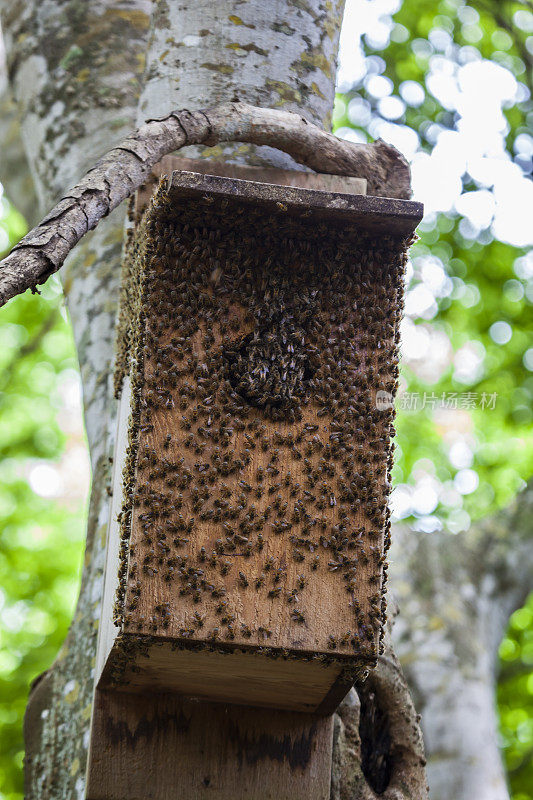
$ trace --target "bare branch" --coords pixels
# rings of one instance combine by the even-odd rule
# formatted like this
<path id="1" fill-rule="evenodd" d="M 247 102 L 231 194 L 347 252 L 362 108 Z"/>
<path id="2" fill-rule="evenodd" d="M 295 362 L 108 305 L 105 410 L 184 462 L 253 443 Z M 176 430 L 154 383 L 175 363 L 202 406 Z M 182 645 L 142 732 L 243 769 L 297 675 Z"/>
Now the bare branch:
<path id="1" fill-rule="evenodd" d="M 443 596 L 457 596 L 458 587 L 470 584 L 476 588 L 476 595 L 497 606 L 500 613 L 492 618 L 490 629 L 493 636 L 492 646 L 495 656 L 510 615 L 522 605 L 533 585 L 533 548 L 531 544 L 533 529 L 533 479 L 525 487 L 508 506 L 490 515 L 472 523 L 468 531 L 456 536 L 445 530 L 422 536 L 402 525 L 395 525 L 391 553 L 391 574 L 393 585 L 403 582 L 409 589 L 409 594 L 418 598 L 422 604 L 427 603 L 424 615 L 442 614 Z M 449 619 L 450 627 L 456 628 L 459 636 L 464 622 L 455 614 L 455 620 Z M 403 618 L 406 614 L 407 598 L 399 597 Z M 413 613 L 416 618 L 421 612 L 415 603 Z M 413 575 L 417 579 L 413 585 Z"/>
<path id="2" fill-rule="evenodd" d="M 427 800 L 428 792 L 426 780 L 424 751 L 418 716 L 415 710 L 404 675 L 391 645 L 387 644 L 384 653 L 379 657 L 377 666 L 357 692 L 353 689 L 339 708 L 333 763 L 331 800 L 352 800 L 356 797 L 362 800 Z M 384 729 L 381 742 L 374 741 L 368 742 L 374 763 L 366 763 L 363 753 L 365 736 L 374 736 L 378 728 Z M 364 724 L 364 716 L 369 718 L 368 725 Z"/>
<path id="3" fill-rule="evenodd" d="M 29 288 L 33 290 L 61 267 L 68 254 L 85 234 L 138 188 L 148 177 L 152 168 L 162 157 L 187 145 L 197 144 L 214 145 L 221 142 L 234 141 L 270 146 L 287 152 L 298 162 L 317 171 L 367 178 L 369 194 L 401 198 L 410 197 L 410 173 L 408 164 L 395 148 L 380 140 L 368 145 L 350 143 L 325 132 L 297 114 L 276 110 L 259 108 L 242 103 L 227 103 L 202 111 L 176 111 L 161 119 L 148 121 L 109 152 L 65 195 L 40 224 L 27 234 L 3 261 L 0 277 L 0 305 Z"/>

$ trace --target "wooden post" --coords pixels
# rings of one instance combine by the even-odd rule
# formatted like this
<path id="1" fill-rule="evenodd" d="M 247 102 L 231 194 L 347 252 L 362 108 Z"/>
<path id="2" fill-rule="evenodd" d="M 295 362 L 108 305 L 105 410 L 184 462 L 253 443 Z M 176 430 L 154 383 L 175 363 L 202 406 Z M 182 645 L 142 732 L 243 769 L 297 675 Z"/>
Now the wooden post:
<path id="1" fill-rule="evenodd" d="M 94 710 L 87 800 L 175 800 L 181 798 L 188 800 L 265 800 L 269 799 L 328 800 L 330 787 L 333 717 L 319 717 L 309 714 L 204 702 L 172 693 L 136 694 L 97 690 Z"/>
<path id="2" fill-rule="evenodd" d="M 347 181 L 339 194 L 339 179 L 329 175 L 327 192 L 301 188 L 302 174 L 260 170 L 252 181 L 253 168 L 230 168 L 232 177 L 221 177 L 209 163 L 210 174 L 174 172 L 160 186 L 143 214 L 148 192 L 137 196 L 137 225 L 125 262 L 117 384 L 122 392 L 113 496 L 115 526 L 110 530 L 104 602 L 96 669 L 98 684 L 93 723 L 88 796 L 92 800 L 142 797 L 328 798 L 333 710 L 355 681 L 362 681 L 376 660 L 384 617 L 384 557 L 389 541 L 387 502 L 391 461 L 392 399 L 396 388 L 398 331 L 405 252 L 422 210 L 418 203 L 359 195 L 365 186 Z M 178 755 L 176 769 L 169 771 L 163 758 L 170 750 Z"/>

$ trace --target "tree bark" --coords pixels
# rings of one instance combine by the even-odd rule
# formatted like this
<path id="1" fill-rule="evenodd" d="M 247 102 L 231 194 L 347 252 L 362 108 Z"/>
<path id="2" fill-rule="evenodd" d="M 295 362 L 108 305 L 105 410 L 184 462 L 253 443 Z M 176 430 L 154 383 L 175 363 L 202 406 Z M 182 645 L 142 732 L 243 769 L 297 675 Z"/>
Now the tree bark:
<path id="1" fill-rule="evenodd" d="M 15 1 L 1 3 L 2 23 L 6 41 L 8 75 L 19 113 L 24 144 L 42 215 L 107 148 L 134 129 L 152 6 L 150 0 L 81 3 L 77 2 L 19 3 Z M 85 558 L 78 606 L 71 628 L 54 666 L 33 690 L 25 728 L 33 734 L 27 739 L 26 793 L 29 798 L 83 798 L 85 787 L 85 774 L 93 692 L 92 674 L 102 589 L 105 539 L 116 410 L 111 376 L 114 357 L 115 322 L 123 235 L 124 210 L 118 209 L 80 244 L 63 271 L 63 284 L 75 338 L 82 377 L 85 419 L 92 467 L 92 484 Z"/>
<path id="2" fill-rule="evenodd" d="M 509 800 L 504 768 L 498 746 L 498 720 L 495 697 L 498 666 L 498 648 L 511 614 L 522 605 L 531 587 L 533 560 L 531 541 L 533 488 L 530 484 L 511 506 L 494 517 L 473 525 L 467 533 L 457 536 L 445 531 L 426 535 L 398 527 L 394 532 L 391 554 L 391 580 L 401 611 L 393 632 L 393 639 L 411 688 L 417 709 L 421 714 L 428 764 L 428 779 L 432 800 L 472 800 Z"/>
<path id="3" fill-rule="evenodd" d="M 394 615 L 389 614 L 384 651 L 379 657 L 377 666 L 363 685 L 353 689 L 341 704 L 336 714 L 330 800 L 421 800 L 428 797 L 426 780 L 424 746 L 419 724 L 420 718 L 415 709 L 404 674 L 391 644 L 391 632 L 397 608 L 394 603 Z"/>
<path id="4" fill-rule="evenodd" d="M 321 172 L 366 178 L 370 194 L 401 198 L 410 196 L 410 171 L 405 159 L 391 146 L 380 140 L 370 145 L 347 143 L 307 122 L 305 118 L 292 113 L 262 108 L 234 102 L 196 111 L 174 111 L 158 120 L 149 120 L 101 158 L 75 186 L 69 189 L 67 193 L 39 224 L 22 239 L 2 262 L 0 277 L 0 305 L 29 288 L 33 290 L 63 265 L 65 259 L 82 237 L 146 181 L 153 166 L 169 153 L 191 144 L 218 144 L 222 142 L 243 142 L 270 146 L 292 156 L 296 161 Z"/>
<path id="5" fill-rule="evenodd" d="M 39 217 L 39 212 L 33 180 L 30 173 L 21 137 L 20 124 L 16 105 L 11 98 L 5 77 L 5 63 L 3 63 L 3 55 L 0 49 L 0 141 L 2 145 L 2 157 L 0 161 L 0 181 L 5 193 L 16 207 L 24 216 L 30 227 L 38 223 Z M 0 47 L 1 49 L 1 30 L 0 32 Z"/>
<path id="6" fill-rule="evenodd" d="M 147 118 L 166 116 L 173 108 L 201 108 L 224 102 L 240 102 L 303 113 L 310 122 L 329 128 L 334 87 L 335 60 L 343 3 L 314 0 L 261 0 L 182 3 L 144 0 L 50 0 L 46 3 L 0 0 L 7 46 L 9 79 L 15 97 L 25 150 L 42 214 L 105 152 Z M 494 689 L 497 646 L 509 615 L 520 603 L 526 590 L 524 537 L 509 534 L 529 529 L 525 512 L 508 515 L 463 537 L 440 534 L 427 537 L 405 530 L 394 533 L 392 584 L 403 608 L 393 637 L 420 707 L 428 743 L 429 775 L 433 800 L 499 800 L 508 796 L 497 747 Z M 118 208 L 78 245 L 61 273 L 79 355 L 84 391 L 85 416 L 93 471 L 86 554 L 79 603 L 70 633 L 52 669 L 34 686 L 27 716 L 27 797 L 48 799 L 83 798 L 93 689 L 92 672 L 100 605 L 116 410 L 111 379 L 124 215 Z M 353 693 L 338 715 L 332 794 L 337 800 L 370 798 L 367 778 L 361 776 L 358 697 Z M 291 158 L 265 147 L 219 145 L 202 152 L 205 157 L 294 168 Z M 531 492 L 522 501 L 522 509 L 531 509 Z"/>

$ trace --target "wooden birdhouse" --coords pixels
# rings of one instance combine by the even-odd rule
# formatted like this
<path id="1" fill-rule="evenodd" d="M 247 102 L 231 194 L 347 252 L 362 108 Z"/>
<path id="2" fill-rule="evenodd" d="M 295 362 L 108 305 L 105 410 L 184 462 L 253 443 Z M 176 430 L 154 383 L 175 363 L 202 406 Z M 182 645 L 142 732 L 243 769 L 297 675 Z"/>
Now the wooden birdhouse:
<path id="1" fill-rule="evenodd" d="M 114 594 L 114 627 L 103 623 L 98 657 L 101 686 L 134 691 L 156 690 L 233 703 L 330 714 L 355 681 L 363 678 L 376 662 L 384 623 L 385 558 L 390 536 L 387 503 L 392 462 L 393 402 L 398 377 L 398 346 L 406 253 L 423 208 L 416 202 L 179 171 L 164 178 L 137 221 L 124 266 L 117 379 L 120 413 L 106 582 L 107 603 Z"/>

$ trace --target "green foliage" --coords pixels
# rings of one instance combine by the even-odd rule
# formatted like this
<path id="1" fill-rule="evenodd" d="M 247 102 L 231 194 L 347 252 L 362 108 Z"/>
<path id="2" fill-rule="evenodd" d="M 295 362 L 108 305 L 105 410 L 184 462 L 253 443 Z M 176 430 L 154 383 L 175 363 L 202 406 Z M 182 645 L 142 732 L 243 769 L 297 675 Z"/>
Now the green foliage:
<path id="1" fill-rule="evenodd" d="M 448 338 L 455 353 L 465 346 L 478 346 L 484 357 L 482 373 L 467 380 L 456 379 L 453 360 L 435 382 L 423 382 L 408 365 L 402 370 L 408 391 L 428 396 L 475 395 L 476 408 L 470 411 L 475 448 L 472 466 L 479 478 L 478 489 L 464 497 L 462 506 L 472 519 L 481 517 L 508 503 L 533 472 L 533 427 L 532 423 L 533 375 L 524 365 L 524 354 L 531 345 L 532 307 L 514 270 L 515 263 L 524 255 L 519 249 L 495 240 L 484 245 L 465 240 L 459 231 L 459 220 L 455 220 L 451 231 L 439 231 L 436 243 L 431 235 L 435 230 L 424 232 L 412 251 L 413 260 L 439 254 L 439 261 L 455 285 L 451 297 L 436 298 L 438 307 L 431 327 Z M 450 463 L 448 443 L 440 425 L 429 407 L 424 414 L 400 413 L 398 420 L 398 440 L 402 454 L 397 463 L 404 480 L 408 480 L 416 463 L 422 458 L 430 459 L 438 470 L 440 482 L 453 480 L 459 470 Z M 508 323 L 513 331 L 510 341 L 504 345 L 495 343 L 489 333 L 491 326 L 502 321 Z M 442 519 L 448 521 L 450 508 L 441 502 L 439 509 Z M 416 273 L 408 288 L 413 289 L 420 283 Z M 427 326 L 427 321 L 415 320 L 417 325 Z M 486 399 L 486 408 L 480 407 L 483 394 Z M 520 287 L 518 300 L 518 293 L 512 294 L 515 285 Z M 489 399 L 494 396 L 494 409 Z"/>
<path id="2" fill-rule="evenodd" d="M 533 374 L 525 362 L 531 324 L 531 287 L 527 280 L 525 251 L 497 239 L 489 229 L 474 231 L 468 219 L 451 212 L 427 219 L 413 251 L 408 293 L 428 286 L 427 269 L 442 275 L 441 286 L 434 291 L 434 306 L 419 316 L 411 315 L 413 327 L 449 344 L 451 355 L 430 379 L 423 368 L 436 359 L 434 345 L 421 361 L 405 359 L 401 388 L 426 398 L 472 393 L 497 397 L 494 408 L 477 408 L 452 415 L 433 409 L 429 403 L 418 413 L 399 411 L 395 483 L 413 489 L 422 476 L 429 476 L 438 496 L 433 510 L 409 512 L 413 525 L 444 525 L 458 533 L 472 520 L 506 504 L 533 472 L 532 421 Z M 59 404 L 64 380 L 77 367 L 70 329 L 61 302 L 58 280 L 50 279 L 41 296 L 28 294 L 13 300 L 0 316 L 0 634 L 0 800 L 21 799 L 22 717 L 30 682 L 52 663 L 66 634 L 75 601 L 79 578 L 85 515 L 80 500 L 46 498 L 32 489 L 32 470 L 39 465 L 59 464 L 73 438 L 62 430 Z M 393 19 L 389 43 L 376 46 L 370 33 L 363 41 L 367 74 L 381 75 L 391 82 L 390 97 L 397 99 L 403 111 L 391 121 L 363 79 L 338 98 L 335 117 L 337 128 L 351 128 L 362 141 L 373 137 L 372 124 L 380 118 L 399 128 L 416 130 L 419 149 L 431 154 L 442 132 L 456 129 L 458 110 L 433 94 L 429 75 L 436 56 L 457 64 L 477 55 L 503 66 L 531 90 L 532 40 L 527 14 L 532 4 L 494 0 L 404 0 Z M 501 670 L 498 693 L 502 739 L 514 800 L 533 800 L 533 674 L 533 599 L 513 616 L 501 649 Z M 532 105 L 524 90 L 522 100 L 502 108 L 508 124 L 504 134 L 508 157 L 525 170 L 530 164 L 519 145 L 532 122 Z M 472 448 L 472 462 L 466 466 L 477 475 L 477 489 L 459 492 L 456 486 L 466 470 L 451 455 L 450 438 L 457 427 L 458 416 Z M 24 220 L 4 198 L 0 210 L 0 251 L 24 234 Z M 454 354 L 462 352 L 481 353 L 480 367 L 461 377 Z M 510 325 L 511 337 L 501 344 L 494 338 L 494 323 Z M 467 172 L 461 177 L 464 195 L 480 188 Z"/>
<path id="3" fill-rule="evenodd" d="M 476 395 L 476 409 L 451 412 L 426 405 L 421 411 L 401 410 L 400 402 L 394 483 L 409 492 L 419 486 L 426 490 L 425 500 L 428 505 L 428 491 L 435 491 L 434 510 L 406 506 L 400 515 L 424 532 L 443 525 L 456 534 L 467 528 L 471 521 L 505 505 L 533 474 L 533 353 L 531 346 L 533 271 L 527 251 L 498 239 L 491 227 L 477 227 L 465 216 L 453 210 L 427 217 L 420 229 L 420 239 L 411 250 L 412 267 L 406 296 L 432 287 L 431 271 L 443 281 L 433 280 L 434 304 L 418 316 L 411 314 L 411 332 L 430 335 L 433 342 L 446 342 L 450 352 L 439 369 L 427 369 L 439 349 L 433 343 L 421 360 L 404 358 L 400 390 L 418 394 L 419 409 L 423 398 Z M 361 40 L 365 63 L 358 81 L 337 98 L 334 120 L 339 133 L 364 141 L 410 128 L 418 134 L 417 150 L 431 154 L 442 135 L 460 131 L 461 110 L 435 81 L 435 74 L 456 76 L 462 64 L 487 60 L 508 70 L 518 85 L 518 101 L 501 104 L 507 126 L 502 131 L 502 158 L 528 172 L 531 168 L 531 153 L 524 153 L 531 141 L 533 73 L 533 3 L 498 0 L 403 0 L 392 20 L 385 14 L 382 21 L 391 28 L 388 45 L 376 41 L 373 27 Z M 533 673 L 533 597 L 528 605 L 514 614 L 501 650 L 502 666 L 498 694 L 501 717 L 502 741 L 514 800 L 533 800 Z M 461 177 L 462 196 L 469 199 L 481 188 L 489 196 L 490 183 L 477 182 L 465 168 Z M 451 444 L 457 436 L 472 449 L 471 463 L 458 463 Z M 461 353 L 479 362 L 468 371 L 457 368 Z M 368 79 L 373 75 L 387 79 L 377 86 Z M 481 398 L 495 398 L 482 408 Z M 472 484 L 458 491 L 465 478 Z M 479 148 L 484 145 L 483 132 L 478 139 Z"/>
<path id="4" fill-rule="evenodd" d="M 526 351 L 531 347 L 532 285 L 523 264 L 526 251 L 496 239 L 489 229 L 475 231 L 467 219 L 452 213 L 431 218 L 420 227 L 420 240 L 412 249 L 413 273 L 408 286 L 408 293 L 426 285 L 420 276 L 428 262 L 442 271 L 453 284 L 453 291 L 435 295 L 435 310 L 413 321 L 415 325 L 447 337 L 455 353 L 466 345 L 482 352 L 482 373 L 458 380 L 452 361 L 434 380 L 421 380 L 407 359 L 403 366 L 404 389 L 423 395 L 473 392 L 477 397 L 477 409 L 472 414 L 474 454 L 473 469 L 478 473 L 478 489 L 464 497 L 460 507 L 469 513 L 463 525 L 506 504 L 533 472 L 533 372 L 525 366 Z M 353 129 L 362 140 L 370 139 L 377 119 L 386 122 L 392 128 L 410 128 L 418 133 L 419 150 L 432 152 L 442 132 L 457 129 L 458 111 L 448 103 L 445 107 L 434 95 L 427 77 L 436 60 L 447 61 L 451 69 L 481 56 L 506 68 L 523 84 L 525 100 L 503 109 L 509 125 L 504 138 L 511 159 L 522 165 L 524 155 L 513 150 L 518 135 L 526 133 L 533 114 L 527 90 L 531 88 L 532 38 L 528 33 L 533 15 L 526 20 L 516 12 L 526 13 L 531 4 L 482 0 L 468 4 L 461 0 L 404 0 L 394 18 L 388 46 L 372 47 L 372 30 L 362 41 L 366 62 L 365 76 L 337 100 L 335 118 L 336 129 Z M 413 482 L 413 468 L 423 459 L 430 459 L 442 482 L 452 481 L 459 470 L 448 461 L 449 441 L 431 408 L 426 407 L 423 412 L 398 414 L 398 450 L 395 475 L 396 481 Z M 390 82 L 390 94 L 405 110 L 391 122 L 384 116 L 380 97 L 372 94 L 368 75 L 382 76 Z M 490 336 L 493 324 L 508 324 L 513 332 L 509 342 L 500 345 Z M 449 508 L 441 499 L 435 513 L 446 523 L 456 511 L 456 497 Z M 466 171 L 462 177 L 463 197 L 479 188 Z M 495 408 L 479 409 L 482 394 L 496 395 Z"/>
<path id="5" fill-rule="evenodd" d="M 59 281 L 48 282 L 42 296 L 27 294 L 14 299 L 2 312 L 0 322 L 0 597 L 0 799 L 19 800 L 22 796 L 22 720 L 30 683 L 52 663 L 65 637 L 72 614 L 79 585 L 80 565 L 84 536 L 84 510 L 79 501 L 53 500 L 34 492 L 30 484 L 35 468 L 52 465 L 65 454 L 66 437 L 58 421 L 62 406 L 60 392 L 65 375 L 72 383 L 72 374 L 77 368 L 71 330 L 62 308 Z M 4 226 L 17 237 L 23 234 L 20 216 L 10 208 L 3 220 Z"/>
<path id="6" fill-rule="evenodd" d="M 508 632 L 500 647 L 501 668 L 499 677 L 498 698 L 501 722 L 501 730 L 502 744 L 505 750 L 510 782 L 514 790 L 513 800 L 531 800 L 531 763 L 533 756 L 533 594 L 527 604 L 512 615 Z"/>

